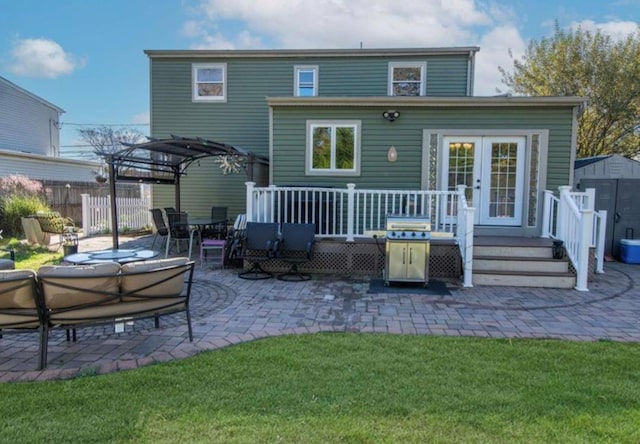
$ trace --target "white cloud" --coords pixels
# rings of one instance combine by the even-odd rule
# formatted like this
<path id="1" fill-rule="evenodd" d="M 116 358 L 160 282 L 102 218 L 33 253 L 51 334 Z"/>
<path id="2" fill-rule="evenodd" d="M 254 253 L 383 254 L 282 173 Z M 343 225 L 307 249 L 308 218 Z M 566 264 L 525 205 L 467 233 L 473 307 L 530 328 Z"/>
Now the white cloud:
<path id="1" fill-rule="evenodd" d="M 71 73 L 77 68 L 81 68 L 85 63 L 81 60 L 76 60 L 74 56 L 64 51 L 62 47 L 54 41 L 46 39 L 41 38 L 37 39 L 27 39 L 17 40 L 14 44 L 11 54 L 12 60 L 9 66 L 9 70 L 17 75 L 32 77 L 54 78 Z"/>
<path id="2" fill-rule="evenodd" d="M 132 119 L 131 118 L 131 123 L 136 124 L 149 124 L 150 120 L 150 113 L 147 111 L 134 115 Z"/>
<path id="3" fill-rule="evenodd" d="M 525 44 L 514 24 L 516 15 L 510 6 L 501 6 L 494 2 L 483 2 L 476 0 L 423 0 L 419 2 L 393 2 L 386 0 L 316 0 L 312 3 L 301 0 L 267 0 L 259 2 L 252 0 L 200 0 L 199 6 L 190 12 L 198 18 L 183 24 L 183 34 L 194 41 L 191 49 L 237 49 L 271 47 L 276 48 L 358 48 L 362 42 L 363 48 L 481 46 L 476 61 L 475 95 L 495 95 L 498 87 L 502 89 L 498 67 L 510 68 L 513 63 L 509 55 L 509 48 L 516 58 L 524 51 Z"/>
<path id="4" fill-rule="evenodd" d="M 572 22 L 570 28 L 575 30 L 579 27 L 584 30 L 594 32 L 598 29 L 605 34 L 610 35 L 613 39 L 620 40 L 627 38 L 629 35 L 638 31 L 638 23 L 631 21 L 612 21 L 601 23 L 597 23 L 591 20 L 585 20 L 580 22 Z"/>
<path id="5" fill-rule="evenodd" d="M 495 27 L 483 36 L 479 45 L 481 49 L 477 55 L 476 62 L 475 87 L 474 95 L 495 95 L 501 92 L 505 93 L 509 90 L 501 81 L 501 75 L 497 67 L 502 67 L 507 71 L 511 71 L 513 66 L 513 59 L 520 59 L 526 49 L 526 45 L 516 28 L 510 25 Z M 504 44 L 508 41 L 508 47 Z"/>
<path id="6" fill-rule="evenodd" d="M 205 48 L 208 42 L 219 46 L 222 41 L 237 47 L 262 40 L 255 35 L 267 37 L 274 47 L 291 48 L 357 48 L 362 41 L 365 47 L 440 46 L 469 45 L 471 40 L 477 40 L 471 30 L 472 26 L 489 26 L 493 19 L 472 0 L 424 0 L 420 2 L 391 2 L 386 0 L 317 0 L 312 3 L 303 1 L 279 0 L 256 2 L 252 0 L 202 0 L 199 9 L 200 26 L 199 31 L 211 29 L 208 33 L 197 35 L 204 38 L 196 45 Z M 241 22 L 251 39 L 244 38 L 239 31 L 232 36 L 220 36 L 220 26 L 226 21 Z M 211 36 L 216 38 L 207 40 Z"/>

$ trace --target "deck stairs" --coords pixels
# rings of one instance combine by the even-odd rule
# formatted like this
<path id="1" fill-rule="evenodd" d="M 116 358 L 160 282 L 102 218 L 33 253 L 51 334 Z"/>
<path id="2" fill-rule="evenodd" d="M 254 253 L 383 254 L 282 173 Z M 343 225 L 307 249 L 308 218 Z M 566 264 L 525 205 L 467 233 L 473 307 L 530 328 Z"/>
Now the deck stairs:
<path id="1" fill-rule="evenodd" d="M 473 278 L 473 285 L 484 286 L 508 286 L 554 288 L 574 288 L 576 281 L 575 274 L 570 271 L 568 259 L 554 259 L 551 239 L 512 237 L 484 236 L 474 237 Z"/>

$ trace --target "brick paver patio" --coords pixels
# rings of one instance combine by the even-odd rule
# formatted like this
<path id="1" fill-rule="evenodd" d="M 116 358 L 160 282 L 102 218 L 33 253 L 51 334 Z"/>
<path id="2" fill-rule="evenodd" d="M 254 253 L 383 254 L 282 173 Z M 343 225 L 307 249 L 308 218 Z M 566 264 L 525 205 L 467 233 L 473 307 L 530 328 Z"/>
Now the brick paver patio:
<path id="1" fill-rule="evenodd" d="M 0 340 L 0 381 L 33 380 L 68 378 L 84 374 L 105 373 L 188 357 L 200 352 L 269 336 L 313 333 L 321 331 L 490 337 L 499 338 L 552 338 L 570 340 L 606 340 L 640 342 L 640 289 L 634 285 L 640 278 L 640 266 L 607 262 L 604 275 L 597 275 L 588 292 L 508 287 L 479 287 L 466 289 L 448 283 L 449 294 L 439 295 L 420 290 L 387 290 L 383 293 L 369 293 L 369 279 L 365 277 L 316 276 L 308 282 L 284 282 L 276 280 L 251 281 L 239 279 L 236 270 L 214 270 L 198 266 L 195 273 L 191 304 L 194 341 L 189 343 L 183 314 L 162 318 L 159 329 L 154 329 L 152 321 L 136 321 L 134 325 L 126 325 L 123 333 L 114 333 L 113 326 L 79 329 L 77 342 L 67 342 L 62 332 L 50 333 L 48 368 L 37 372 L 38 334 L 6 335 Z M 85 251 L 110 247 L 110 238 L 81 239 L 80 250 Z M 128 241 L 125 246 L 150 246 L 151 236 Z"/>

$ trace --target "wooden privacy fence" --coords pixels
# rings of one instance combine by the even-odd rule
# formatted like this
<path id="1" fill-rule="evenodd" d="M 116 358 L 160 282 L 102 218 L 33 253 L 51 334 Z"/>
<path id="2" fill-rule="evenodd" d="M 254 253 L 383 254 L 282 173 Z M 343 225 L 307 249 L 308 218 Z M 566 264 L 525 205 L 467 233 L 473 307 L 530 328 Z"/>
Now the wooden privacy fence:
<path id="1" fill-rule="evenodd" d="M 93 182 L 85 182 L 42 180 L 47 204 L 53 211 L 57 211 L 63 216 L 72 218 L 78 226 L 82 221 L 82 194 L 107 194 L 108 190 L 106 186 Z M 121 197 L 141 197 L 141 190 L 139 184 L 117 183 L 117 195 Z"/>
<path id="2" fill-rule="evenodd" d="M 110 232 L 113 230 L 111 216 L 111 196 L 99 197 L 95 197 L 88 194 L 82 194 L 82 225 L 85 236 Z M 151 204 L 150 199 L 146 198 L 134 198 L 118 197 L 116 201 L 118 212 L 118 232 L 126 232 L 132 230 L 139 230 L 151 226 L 151 215 L 149 211 Z"/>

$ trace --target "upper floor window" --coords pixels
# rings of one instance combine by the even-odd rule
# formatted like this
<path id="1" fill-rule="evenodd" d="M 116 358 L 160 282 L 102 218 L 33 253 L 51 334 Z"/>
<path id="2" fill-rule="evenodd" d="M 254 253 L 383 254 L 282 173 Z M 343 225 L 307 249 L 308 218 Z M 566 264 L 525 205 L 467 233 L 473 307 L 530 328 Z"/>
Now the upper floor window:
<path id="1" fill-rule="evenodd" d="M 294 70 L 295 76 L 294 96 L 307 97 L 317 96 L 318 74 L 318 66 L 295 66 Z"/>
<path id="2" fill-rule="evenodd" d="M 391 96 L 424 96 L 426 89 L 426 62 L 391 62 L 389 65 L 389 90 L 388 94 Z"/>
<path id="3" fill-rule="evenodd" d="M 222 102 L 226 101 L 226 64 L 216 64 L 192 64 L 193 98 L 194 101 L 215 101 Z"/>
<path id="4" fill-rule="evenodd" d="M 307 121 L 307 163 L 306 174 L 311 175 L 358 175 L 360 171 L 360 121 Z"/>

